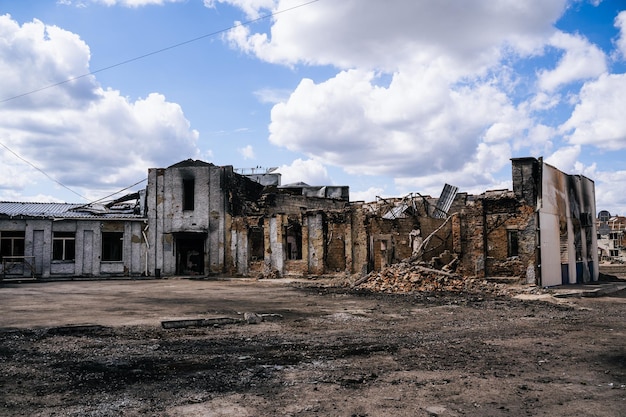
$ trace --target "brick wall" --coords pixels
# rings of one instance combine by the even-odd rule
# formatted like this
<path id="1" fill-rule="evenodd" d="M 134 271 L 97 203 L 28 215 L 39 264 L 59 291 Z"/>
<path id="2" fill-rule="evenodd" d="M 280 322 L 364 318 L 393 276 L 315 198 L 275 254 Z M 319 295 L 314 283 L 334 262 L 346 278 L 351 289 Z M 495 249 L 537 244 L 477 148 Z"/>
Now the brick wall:
<path id="1" fill-rule="evenodd" d="M 368 256 L 369 246 L 368 223 L 366 212 L 361 205 L 355 205 L 350 213 L 350 237 L 352 244 L 348 246 L 352 260 L 352 265 L 351 272 L 360 275 L 365 275 L 369 270 L 369 261 Z"/>
<path id="2" fill-rule="evenodd" d="M 264 265 L 248 258 L 249 273 L 258 273 L 262 266 L 281 275 L 316 275 L 343 272 L 360 275 L 412 257 L 410 233 L 418 227 L 424 240 L 435 231 L 437 232 L 424 249 L 422 259 L 439 267 L 458 256 L 459 260 L 458 273 L 473 276 L 534 276 L 537 268 L 535 218 L 534 208 L 517 199 L 512 191 L 502 190 L 469 197 L 465 193 L 456 197 L 450 219 L 436 219 L 419 212 L 406 214 L 404 218 L 386 219 L 370 205 L 360 204 L 346 206 L 345 202 L 319 199 L 290 195 L 275 195 L 263 216 L 248 216 L 245 221 L 234 221 L 232 228 L 243 234 L 250 225 L 264 225 L 266 255 Z M 286 255 L 286 227 L 294 222 L 300 223 L 302 230 L 302 259 L 289 259 Z M 513 230 L 517 238 L 517 256 L 509 256 L 508 235 Z"/>
<path id="3" fill-rule="evenodd" d="M 505 276 L 525 278 L 529 274 L 534 276 L 536 269 L 536 246 L 535 213 L 533 208 L 522 201 L 517 200 L 509 191 L 492 197 L 482 197 L 478 198 L 464 209 L 460 218 L 460 229 L 462 253 L 460 272 L 466 275 L 488 276 L 490 277 Z M 509 232 L 515 232 L 517 237 L 517 256 L 510 256 L 509 239 Z"/>
<path id="4" fill-rule="evenodd" d="M 336 272 L 342 272 L 346 270 L 346 238 L 349 234 L 348 228 L 348 224 L 344 222 L 342 223 L 328 221 L 326 224 L 326 257 L 325 261 L 326 271 L 331 273 Z"/>

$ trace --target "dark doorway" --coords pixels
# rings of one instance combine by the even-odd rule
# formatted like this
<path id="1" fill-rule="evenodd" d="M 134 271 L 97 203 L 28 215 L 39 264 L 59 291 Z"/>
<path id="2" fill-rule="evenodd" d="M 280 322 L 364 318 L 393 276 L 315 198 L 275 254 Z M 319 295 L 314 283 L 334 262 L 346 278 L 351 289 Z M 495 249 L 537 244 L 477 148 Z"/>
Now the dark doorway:
<path id="1" fill-rule="evenodd" d="M 286 258 L 289 260 L 298 260 L 302 259 L 302 226 L 298 223 L 290 220 L 286 228 L 285 236 L 286 244 Z"/>
<path id="2" fill-rule="evenodd" d="M 256 261 L 263 260 L 265 255 L 264 242 L 264 232 L 263 227 L 250 227 L 248 234 L 249 238 L 250 258 L 251 261 Z"/>
<path id="3" fill-rule="evenodd" d="M 176 273 L 180 275 L 204 275 L 204 246 L 205 240 L 203 236 L 195 236 L 191 237 L 187 236 L 176 237 Z"/>

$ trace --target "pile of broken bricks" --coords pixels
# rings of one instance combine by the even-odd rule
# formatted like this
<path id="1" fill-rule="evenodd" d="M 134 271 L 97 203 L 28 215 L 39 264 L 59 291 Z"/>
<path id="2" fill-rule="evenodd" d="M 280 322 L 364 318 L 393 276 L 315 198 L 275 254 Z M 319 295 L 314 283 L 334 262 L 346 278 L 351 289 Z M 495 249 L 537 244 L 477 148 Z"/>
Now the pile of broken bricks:
<path id="1" fill-rule="evenodd" d="M 355 288 L 369 290 L 374 292 L 391 293 L 436 292 L 454 292 L 479 293 L 497 295 L 505 295 L 509 292 L 506 285 L 492 282 L 480 278 L 466 277 L 452 273 L 427 267 L 416 262 L 402 262 L 385 267 L 380 271 L 374 271 L 358 280 L 351 286 Z"/>

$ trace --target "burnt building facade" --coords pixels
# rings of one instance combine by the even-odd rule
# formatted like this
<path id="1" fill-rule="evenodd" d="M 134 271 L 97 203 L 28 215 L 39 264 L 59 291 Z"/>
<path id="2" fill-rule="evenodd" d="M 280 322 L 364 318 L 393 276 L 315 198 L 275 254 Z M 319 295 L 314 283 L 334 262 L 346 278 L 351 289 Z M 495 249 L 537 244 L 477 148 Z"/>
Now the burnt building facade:
<path id="1" fill-rule="evenodd" d="M 312 186 L 302 183 L 280 185 L 280 175 L 271 171 L 247 175 L 236 172 L 232 166 L 217 166 L 203 161 L 185 160 L 166 168 L 150 168 L 146 190 L 105 205 L 70 205 L 0 202 L 0 240 L 2 244 L 2 275 L 15 277 L 94 276 L 120 275 L 131 276 L 201 276 L 218 275 L 254 277 L 312 276 L 329 275 L 360 276 L 404 260 L 421 262 L 433 268 L 451 270 L 463 275 L 485 277 L 514 276 L 525 282 L 544 286 L 592 281 L 598 278 L 596 227 L 591 214 L 595 212 L 594 182 L 584 177 L 567 175 L 536 158 L 512 159 L 513 190 L 488 191 L 480 195 L 470 195 L 446 184 L 440 197 L 434 198 L 416 193 L 400 198 L 388 199 L 378 198 L 373 202 L 350 202 L 348 186 Z"/>
<path id="2" fill-rule="evenodd" d="M 592 180 L 581 175 L 569 175 L 546 163 L 542 159 L 528 158 L 518 158 L 513 160 L 513 183 L 515 196 L 518 200 L 535 209 L 536 249 L 536 267 L 541 284 L 547 286 L 588 282 L 597 280 L 599 276 L 599 268 L 596 219 L 595 185 Z"/>
<path id="3" fill-rule="evenodd" d="M 327 248 L 323 239 L 329 227 L 334 228 L 332 219 L 349 206 L 347 187 L 312 187 L 305 185 L 281 187 L 278 174 L 246 176 L 236 173 L 231 166 L 218 166 L 200 161 L 187 160 L 164 169 L 150 169 L 147 190 L 148 243 L 151 249 L 148 262 L 155 275 L 196 275 L 273 276 L 322 274 L 326 272 Z"/>

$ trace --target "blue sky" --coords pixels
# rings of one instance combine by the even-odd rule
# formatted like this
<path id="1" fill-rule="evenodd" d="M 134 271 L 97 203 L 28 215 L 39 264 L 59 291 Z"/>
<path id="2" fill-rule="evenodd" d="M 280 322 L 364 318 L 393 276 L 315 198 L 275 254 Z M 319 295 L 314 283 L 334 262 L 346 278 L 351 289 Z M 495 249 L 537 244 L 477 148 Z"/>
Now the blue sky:
<path id="1" fill-rule="evenodd" d="M 165 167 L 189 157 L 238 168 L 279 167 L 284 183 L 304 181 L 312 185 L 349 185 L 353 201 L 418 193 L 437 196 L 446 182 L 472 193 L 511 187 L 510 157 L 543 156 L 547 162 L 568 173 L 585 175 L 596 182 L 597 209 L 626 215 L 626 116 L 626 3 L 622 0 L 587 1 L 557 0 L 497 1 L 489 0 L 370 1 L 356 0 L 177 0 L 0 0 L 0 168 L 0 201 L 81 201 L 98 199 L 145 179 L 149 167 Z M 27 95 L 21 95 L 88 73 L 93 74 Z"/>

